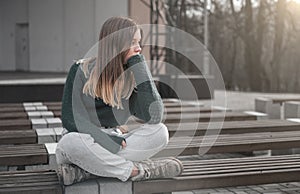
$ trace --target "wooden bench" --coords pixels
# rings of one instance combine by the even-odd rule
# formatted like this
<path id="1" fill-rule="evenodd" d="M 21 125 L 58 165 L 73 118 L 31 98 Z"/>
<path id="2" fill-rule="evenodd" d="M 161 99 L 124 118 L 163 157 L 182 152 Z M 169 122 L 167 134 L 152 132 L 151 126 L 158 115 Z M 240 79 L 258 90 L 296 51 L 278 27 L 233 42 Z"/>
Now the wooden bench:
<path id="1" fill-rule="evenodd" d="M 19 145 L 4 145 L 0 146 L 0 166 L 14 166 L 44 164 L 48 164 L 48 153 L 46 148 L 45 145 L 41 144 L 21 144 Z"/>
<path id="2" fill-rule="evenodd" d="M 185 172 L 180 176 L 173 179 L 153 180 L 137 182 L 132 183 L 133 193 L 154 193 L 163 192 L 180 191 L 196 189 L 222 187 L 255 184 L 282 182 L 295 181 L 296 176 L 299 172 L 299 158 L 290 158 L 295 156 L 285 156 L 275 157 L 265 157 L 260 159 L 256 158 L 223 159 L 199 161 L 195 160 L 191 161 L 184 161 Z M 299 146 L 300 139 L 298 133 L 296 134 L 293 132 L 289 134 L 278 134 L 277 132 L 259 136 L 261 141 L 253 142 L 253 139 L 257 140 L 258 136 L 254 135 L 248 135 L 243 138 L 239 137 L 239 142 L 235 142 L 230 146 L 221 141 L 211 148 L 216 150 L 207 153 L 216 153 L 217 149 L 231 152 L 237 148 L 233 145 L 239 146 L 243 145 L 245 150 L 273 148 L 281 148 Z M 22 171 L 22 178 L 17 178 L 15 177 L 11 171 L 12 184 L 8 186 L 6 185 L 2 187 L 0 185 L 0 192 L 12 191 L 13 192 L 17 190 L 21 192 L 25 192 L 27 188 L 26 184 L 20 187 L 19 185 L 15 186 L 17 179 L 18 183 L 29 180 L 28 187 L 36 183 L 41 191 L 45 189 L 47 184 L 55 185 L 54 188 L 59 187 L 59 185 L 50 181 L 44 184 L 44 182 L 38 179 L 32 179 L 32 172 L 28 171 Z M 188 150 L 182 155 L 191 154 L 197 154 L 199 149 L 195 145 L 200 142 L 200 138 L 192 141 L 193 146 L 185 148 Z M 230 141 L 234 142 L 236 140 L 230 136 L 224 136 L 222 140 Z M 24 159 L 15 157 L 12 161 L 21 161 Z M 268 141 L 268 138 L 274 138 L 276 137 L 278 141 Z M 3 174 L 0 172 L 0 184 L 5 179 L 1 179 Z M 173 142 L 185 141 L 183 138 Z M 291 141 L 291 137 L 298 137 Z M 20 150 L 24 151 L 23 144 Z M 14 165 L 22 165 L 19 163 L 14 163 Z M 41 175 L 39 171 L 36 176 Z M 55 173 L 52 172 L 55 180 Z M 251 140 L 251 142 L 247 142 L 247 140 Z M 265 145 L 269 143 L 269 147 Z M 30 162 L 31 166 L 34 162 Z M 290 162 L 285 159 L 290 159 Z M 173 141 L 169 143 L 172 145 Z M 270 176 L 273 178 L 266 178 Z"/>
<path id="3" fill-rule="evenodd" d="M 189 160 L 183 161 L 184 171 L 180 176 L 170 179 L 148 180 L 146 181 L 132 182 L 132 194 L 144 194 L 193 190 L 214 188 L 264 184 L 290 182 L 299 181 L 300 165 L 300 155 L 287 155 L 285 156 L 257 157 L 252 157 L 225 159 L 195 160 Z M 62 193 L 62 187 L 59 185 L 56 173 L 52 171 L 17 171 L 13 172 L 0 172 L 0 193 L 24 193 L 29 192 L 34 194 L 39 192 Z"/>
<path id="4" fill-rule="evenodd" d="M 240 159 L 219 159 L 213 162 L 213 160 L 205 161 L 184 161 L 185 170 L 183 174 L 179 177 L 172 179 L 156 180 L 136 182 L 132 182 L 132 193 L 153 193 L 177 191 L 181 191 L 195 189 L 242 185 L 268 183 L 294 181 L 296 177 L 289 177 L 289 174 L 294 175 L 299 172 L 299 166 L 294 167 L 290 165 L 283 166 L 288 162 L 274 157 L 268 157 L 268 161 L 257 160 L 257 163 L 253 163 L 253 167 L 248 165 L 253 161 L 252 157 L 239 163 Z M 235 137 L 223 135 L 218 138 L 215 144 L 208 153 L 221 153 L 228 152 L 256 150 L 275 148 L 281 148 L 300 147 L 300 134 L 288 131 L 286 132 L 258 133 L 248 134 L 239 134 Z M 5 193 L 8 191 L 14 193 L 18 191 L 25 193 L 30 186 L 37 184 L 37 189 L 44 190 L 48 188 L 57 189 L 57 193 L 61 192 L 61 189 L 57 183 L 57 178 L 52 171 L 53 182 L 44 184 L 43 178 L 37 179 L 31 178 L 33 171 L 24 171 L 22 175 L 17 179 L 13 172 L 9 175 L 12 179 L 11 184 L 5 184 L 2 188 L 0 185 L 0 192 Z M 200 144 L 203 138 L 202 136 L 194 138 L 187 146 L 179 147 L 189 141 L 187 137 L 182 137 L 172 140 L 167 148 L 160 153 L 164 156 L 169 155 L 163 153 L 164 151 L 168 153 L 183 148 L 182 155 L 198 154 Z M 15 180 L 19 180 L 18 183 L 22 183 L 27 181 L 32 180 L 27 186 L 25 183 L 22 187 L 15 186 Z M 35 176 L 40 176 L 44 173 L 50 173 L 47 171 L 39 171 Z M 0 172 L 0 183 L 6 180 Z M 17 158 L 18 154 L 14 154 L 16 161 L 21 159 Z M 278 163 L 278 165 L 271 165 L 273 161 Z M 273 180 L 266 178 L 271 175 Z M 281 176 L 287 176 L 283 179 L 280 179 Z M 294 162 L 300 160 L 295 158 Z M 205 143 L 203 148 L 208 145 Z M 19 163 L 16 165 L 23 165 Z M 263 176 L 265 178 L 258 178 Z M 1 130 L 1 121 L 0 128 Z"/>
<path id="5" fill-rule="evenodd" d="M 300 131 L 300 123 L 287 120 L 250 120 L 248 121 L 238 121 L 216 122 L 210 122 L 188 123 L 167 123 L 168 130 L 171 138 L 173 135 L 180 136 L 202 136 L 206 134 L 212 135 L 217 134 L 232 134 L 253 133 L 268 132 L 291 131 Z M 0 130 L 0 144 L 6 144 L 37 143 L 38 137 L 35 130 L 29 128 L 32 126 L 28 126 L 28 129 L 19 130 L 15 129 L 9 130 Z M 132 125 L 133 128 L 139 125 Z"/>
<path id="6" fill-rule="evenodd" d="M 185 170 L 181 176 L 172 179 L 156 180 L 152 180 L 137 182 L 133 182 L 133 194 L 144 194 L 168 192 L 183 191 L 223 187 L 228 187 L 263 184 L 288 182 L 299 181 L 300 165 L 300 155 L 288 155 L 286 156 L 256 157 L 252 157 L 228 159 L 197 160 L 189 161 L 183 161 Z"/>
<path id="7" fill-rule="evenodd" d="M 294 148 L 300 148 L 300 131 L 288 131 L 286 132 L 274 132 L 254 133 L 250 133 L 230 135 L 208 136 L 186 137 L 177 137 L 171 138 L 167 147 L 156 155 L 156 157 L 167 156 L 174 156 L 181 155 L 183 156 L 190 155 L 222 153 L 241 152 L 247 152 L 261 150 L 272 150 Z M 37 144 L 22 144 L 18 145 L 2 145 L 0 152 L 0 165 L 13 165 L 9 162 L 13 160 L 15 165 L 28 165 L 33 161 L 29 158 L 35 157 L 42 158 L 41 161 L 46 162 L 47 152 L 45 146 Z M 34 164 L 42 162 L 34 160 Z M 31 152 L 34 153 L 33 155 L 27 154 Z M 6 150 L 11 150 L 12 154 Z"/>
<path id="8" fill-rule="evenodd" d="M 229 134 L 214 136 L 213 135 L 209 136 L 183 137 L 175 137 L 171 139 L 165 149 L 158 153 L 156 157 L 166 156 L 187 155 L 197 155 L 219 153 L 242 152 L 249 152 L 261 150 L 275 150 L 295 148 L 300 148 L 300 131 L 289 131 L 285 132 L 273 132 L 253 133 L 237 134 L 233 135 Z"/>

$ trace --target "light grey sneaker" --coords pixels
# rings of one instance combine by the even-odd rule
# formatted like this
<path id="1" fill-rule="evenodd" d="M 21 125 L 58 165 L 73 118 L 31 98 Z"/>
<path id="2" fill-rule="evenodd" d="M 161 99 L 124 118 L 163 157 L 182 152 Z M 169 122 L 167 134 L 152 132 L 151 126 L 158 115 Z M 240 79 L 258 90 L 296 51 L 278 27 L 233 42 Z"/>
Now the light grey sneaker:
<path id="1" fill-rule="evenodd" d="M 168 178 L 172 178 L 177 176 L 181 174 L 183 171 L 183 166 L 180 160 L 177 159 L 173 157 L 168 157 L 164 158 L 159 158 L 146 160 L 139 162 L 135 162 L 135 164 L 138 168 L 140 173 L 136 176 L 131 178 L 132 181 L 138 181 L 152 179 Z"/>
<path id="2" fill-rule="evenodd" d="M 57 174 L 58 174 L 58 178 L 61 184 L 66 185 L 66 186 L 69 185 L 76 183 L 81 182 L 90 178 L 91 174 L 82 169 L 77 166 L 73 164 L 60 164 L 62 165 L 58 165 Z"/>

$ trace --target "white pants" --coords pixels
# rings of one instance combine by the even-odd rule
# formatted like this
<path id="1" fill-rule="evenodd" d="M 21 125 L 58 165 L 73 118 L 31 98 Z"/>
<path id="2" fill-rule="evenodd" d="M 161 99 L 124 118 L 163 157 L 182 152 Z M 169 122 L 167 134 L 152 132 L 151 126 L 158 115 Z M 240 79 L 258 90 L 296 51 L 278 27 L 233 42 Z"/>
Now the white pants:
<path id="1" fill-rule="evenodd" d="M 56 154 L 57 164 L 72 163 L 89 172 L 97 176 L 108 177 L 114 177 L 126 182 L 130 176 L 134 166 L 132 161 L 139 161 L 147 159 L 151 157 L 163 149 L 167 145 L 169 137 L 167 128 L 164 124 L 160 123 L 158 124 L 145 124 L 129 132 L 128 134 L 124 134 L 127 146 L 116 154 L 110 152 L 97 143 L 95 143 L 93 138 L 88 134 L 72 132 L 64 135 L 57 145 Z M 106 133 L 110 133 L 109 128 Z"/>

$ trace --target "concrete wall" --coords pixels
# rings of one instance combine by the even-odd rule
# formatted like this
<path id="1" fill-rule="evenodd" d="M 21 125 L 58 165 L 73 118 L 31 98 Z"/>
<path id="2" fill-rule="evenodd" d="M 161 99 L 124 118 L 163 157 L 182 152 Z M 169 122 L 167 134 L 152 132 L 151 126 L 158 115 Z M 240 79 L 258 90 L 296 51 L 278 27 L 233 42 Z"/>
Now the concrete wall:
<path id="1" fill-rule="evenodd" d="M 95 32 L 97 41 L 102 24 L 110 17 L 115 16 L 128 16 L 128 0 L 96 0 L 95 8 L 96 28 L 95 27 L 96 33 Z"/>
<path id="2" fill-rule="evenodd" d="M 127 15 L 127 1 L 122 1 L 120 2 L 116 0 L 112 1 L 98 0 L 88 0 L 84 1 L 78 0 L 56 0 L 52 1 L 42 0 L 30 0 L 33 1 L 32 6 L 35 11 L 30 11 L 34 16 L 30 18 L 30 23 L 37 24 L 37 26 L 31 30 L 33 30 L 32 36 L 37 36 L 33 34 L 35 33 L 39 35 L 37 39 L 30 41 L 33 43 L 31 52 L 32 64 L 32 71 L 55 71 L 59 72 L 64 71 L 68 71 L 74 60 L 82 58 L 86 53 L 97 41 L 100 28 L 104 21 L 111 16 L 120 15 Z M 46 12 L 45 21 L 39 19 L 41 14 Z M 50 38 L 43 39 L 44 34 L 48 34 Z M 40 52 L 32 49 L 40 49 L 46 48 Z M 51 5 L 47 5 L 41 1 L 47 1 Z M 39 29 L 37 32 L 35 28 Z M 119 6 L 113 6 L 117 4 Z M 49 7 L 53 7 L 50 10 Z"/>
<path id="3" fill-rule="evenodd" d="M 97 42 L 100 29 L 105 20 L 110 17 L 119 15 L 128 16 L 128 2 L 115 0 L 84 0 L 86 1 L 78 0 L 0 0 L 0 54 L 0 70 L 15 70 L 15 40 L 14 33 L 16 23 L 20 23 L 29 22 L 29 51 L 30 71 L 67 72 L 75 59 L 82 58 L 89 49 Z"/>
<path id="4" fill-rule="evenodd" d="M 15 62 L 16 64 L 15 55 L 15 29 L 16 23 L 27 23 L 28 21 L 28 0 L 1 0 L 0 3 L 0 54 L 0 70 L 15 70 Z"/>
<path id="5" fill-rule="evenodd" d="M 64 62 L 63 57 L 64 52 L 63 47 L 63 35 L 64 19 L 63 14 L 64 4 L 62 0 L 29 0 L 29 19 L 30 31 L 29 35 L 30 45 L 30 71 L 62 71 Z"/>

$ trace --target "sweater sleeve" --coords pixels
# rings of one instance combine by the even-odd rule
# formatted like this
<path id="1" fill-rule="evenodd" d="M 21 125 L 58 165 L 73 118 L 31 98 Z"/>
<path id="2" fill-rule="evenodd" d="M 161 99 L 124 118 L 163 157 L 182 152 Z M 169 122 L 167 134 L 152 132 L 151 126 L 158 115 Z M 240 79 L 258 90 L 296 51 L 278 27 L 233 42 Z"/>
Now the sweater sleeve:
<path id="1" fill-rule="evenodd" d="M 113 153 L 117 153 L 121 147 L 121 143 L 124 139 L 122 137 L 112 136 L 109 135 L 100 130 L 100 124 L 99 126 L 94 122 L 92 122 L 91 118 L 86 106 L 83 102 L 83 98 L 88 99 L 92 106 L 94 106 L 94 102 L 93 98 L 86 96 L 82 93 L 82 89 L 84 84 L 83 79 L 83 73 L 79 70 L 79 64 L 74 64 L 71 68 L 68 75 L 64 88 L 62 103 L 62 122 L 64 127 L 70 132 L 77 132 L 89 134 L 94 138 L 95 142 L 99 144 L 103 147 L 109 151 Z"/>
<path id="2" fill-rule="evenodd" d="M 132 71 L 134 75 L 137 87 L 133 92 L 129 100 L 129 107 L 131 114 L 142 120 L 147 123 L 152 124 L 156 124 L 162 122 L 164 108 L 163 105 L 162 100 L 153 81 L 153 79 L 143 56 L 139 54 L 140 55 L 135 55 L 128 59 L 127 64 L 128 70 Z"/>

